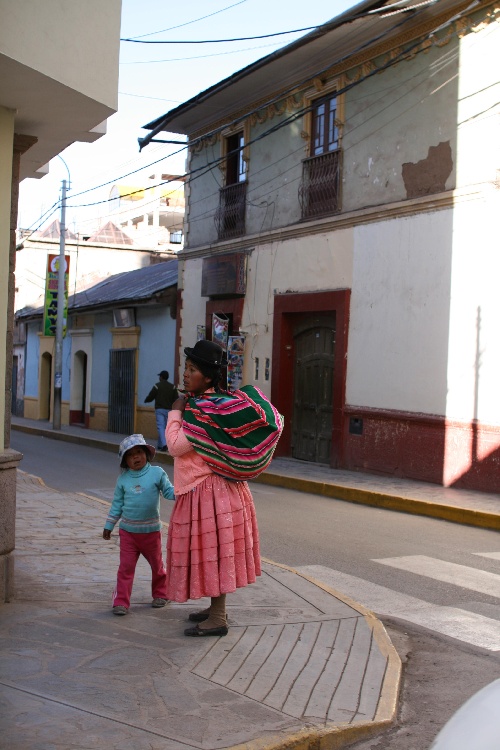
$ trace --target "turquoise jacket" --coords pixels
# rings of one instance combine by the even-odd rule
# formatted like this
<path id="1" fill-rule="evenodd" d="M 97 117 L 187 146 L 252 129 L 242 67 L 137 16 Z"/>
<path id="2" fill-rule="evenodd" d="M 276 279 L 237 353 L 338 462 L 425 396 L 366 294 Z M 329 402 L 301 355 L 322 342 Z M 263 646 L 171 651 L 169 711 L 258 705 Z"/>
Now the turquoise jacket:
<path id="1" fill-rule="evenodd" d="M 174 499 L 174 489 L 165 471 L 160 467 L 147 463 L 145 467 L 139 471 L 126 469 L 116 482 L 113 501 L 104 528 L 112 530 L 119 520 L 121 529 L 135 533 L 148 533 L 161 530 L 160 511 L 160 493 L 167 499 Z"/>

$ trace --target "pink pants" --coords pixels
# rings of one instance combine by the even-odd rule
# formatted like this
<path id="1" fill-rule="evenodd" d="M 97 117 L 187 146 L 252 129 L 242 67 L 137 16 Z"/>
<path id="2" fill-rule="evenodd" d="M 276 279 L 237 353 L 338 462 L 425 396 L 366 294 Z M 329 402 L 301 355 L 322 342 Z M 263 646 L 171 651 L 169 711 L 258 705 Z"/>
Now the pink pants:
<path id="1" fill-rule="evenodd" d="M 113 606 L 122 606 L 129 608 L 135 571 L 139 556 L 143 555 L 150 565 L 152 570 L 152 597 L 167 599 L 166 592 L 166 571 L 162 556 L 162 540 L 160 531 L 145 533 L 132 533 L 119 528 L 120 544 L 120 562 L 117 577 L 116 589 L 113 594 Z"/>

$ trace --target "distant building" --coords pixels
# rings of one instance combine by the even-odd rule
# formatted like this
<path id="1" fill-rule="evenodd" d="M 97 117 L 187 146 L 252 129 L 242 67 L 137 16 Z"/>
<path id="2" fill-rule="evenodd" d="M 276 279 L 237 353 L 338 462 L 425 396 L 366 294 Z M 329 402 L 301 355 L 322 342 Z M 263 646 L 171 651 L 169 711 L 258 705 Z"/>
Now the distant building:
<path id="1" fill-rule="evenodd" d="M 177 280 L 178 260 L 172 260 L 113 275 L 69 297 L 68 330 L 63 344 L 62 403 L 62 424 L 77 424 L 94 429 L 122 433 L 140 432 L 152 436 L 156 435 L 154 409 L 143 402 L 161 370 L 174 371 L 177 300 Z M 53 405 L 52 365 L 54 356 L 54 337 L 44 335 L 42 325 L 43 307 L 22 309 L 16 313 L 16 346 L 23 364 L 24 379 L 20 372 L 17 378 L 22 395 L 17 397 L 18 408 L 28 419 L 51 420 Z"/>
<path id="2" fill-rule="evenodd" d="M 66 230 L 65 253 L 70 258 L 69 275 L 69 295 L 73 294 L 120 270 L 128 271 L 176 257 L 168 248 L 158 248 L 136 244 L 126 232 L 111 221 L 108 221 L 90 235 L 77 235 Z M 29 235 L 23 239 L 21 234 L 16 249 L 15 294 L 15 311 L 19 310 L 29 305 L 39 306 L 44 295 L 47 264 L 49 255 L 58 255 L 60 251 L 60 225 L 57 219 L 42 232 Z"/>
<path id="3" fill-rule="evenodd" d="M 184 186 L 185 176 L 158 174 L 150 177 L 145 186 L 141 187 L 136 186 L 114 185 L 110 191 L 109 206 L 110 217 L 132 240 L 134 244 L 148 247 L 177 252 L 183 248 L 183 228 L 185 209 Z"/>

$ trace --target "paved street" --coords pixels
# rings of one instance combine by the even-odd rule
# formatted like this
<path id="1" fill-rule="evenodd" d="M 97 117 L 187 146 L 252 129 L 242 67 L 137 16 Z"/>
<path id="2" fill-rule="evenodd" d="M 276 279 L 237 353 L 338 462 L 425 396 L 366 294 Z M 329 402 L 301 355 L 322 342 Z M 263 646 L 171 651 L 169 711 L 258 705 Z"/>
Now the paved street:
<path id="1" fill-rule="evenodd" d="M 500 573 L 500 538 L 497 532 L 416 515 L 389 511 L 269 484 L 252 483 L 265 555 L 270 559 L 287 564 L 349 596 L 375 612 L 385 625 L 403 661 L 404 677 L 397 722 L 380 737 L 356 743 L 356 750 L 427 750 L 434 736 L 450 715 L 474 692 L 498 676 L 500 665 L 499 637 L 500 601 L 498 582 Z M 74 488 L 109 502 L 116 477 L 116 449 L 108 450 L 13 431 L 13 446 L 26 454 L 21 465 L 57 481 L 60 487 Z M 167 521 L 172 503 L 164 502 L 161 516 Z M 500 497 L 480 496 L 481 502 L 500 503 Z M 439 497 L 439 488 L 429 485 L 429 496 Z M 464 495 L 450 490 L 449 502 Z M 365 475 L 359 478 L 369 488 L 370 476 Z M 106 510 L 103 503 L 102 517 L 96 520 L 99 529 Z M 172 466 L 164 460 L 165 469 L 171 473 Z M 398 492 L 406 485 L 399 481 Z"/>

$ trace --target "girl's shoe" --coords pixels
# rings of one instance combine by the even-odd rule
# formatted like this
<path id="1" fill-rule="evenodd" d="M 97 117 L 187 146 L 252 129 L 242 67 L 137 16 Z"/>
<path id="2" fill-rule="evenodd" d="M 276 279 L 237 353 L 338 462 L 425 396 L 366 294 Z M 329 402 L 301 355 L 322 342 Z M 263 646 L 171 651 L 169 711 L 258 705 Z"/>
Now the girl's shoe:
<path id="1" fill-rule="evenodd" d="M 154 598 L 151 606 L 154 608 L 161 608 L 165 606 L 167 604 L 168 600 L 163 598 Z"/>
<path id="2" fill-rule="evenodd" d="M 113 614 L 116 615 L 120 616 L 127 615 L 128 613 L 128 609 L 124 606 L 117 605 L 119 606 L 114 606 L 112 609 Z"/>

